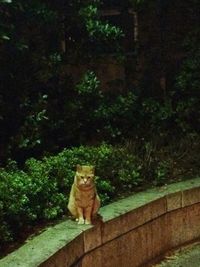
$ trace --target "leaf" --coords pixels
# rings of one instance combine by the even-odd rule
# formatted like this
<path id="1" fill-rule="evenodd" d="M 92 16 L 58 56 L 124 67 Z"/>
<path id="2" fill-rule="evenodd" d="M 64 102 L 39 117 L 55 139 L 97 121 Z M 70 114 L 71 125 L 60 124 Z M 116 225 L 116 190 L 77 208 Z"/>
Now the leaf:
<path id="1" fill-rule="evenodd" d="M 12 0 L 0 0 L 0 3 L 12 3 Z"/>
<path id="2" fill-rule="evenodd" d="M 6 35 L 1 36 L 1 38 L 5 40 L 10 40 L 10 37 Z"/>

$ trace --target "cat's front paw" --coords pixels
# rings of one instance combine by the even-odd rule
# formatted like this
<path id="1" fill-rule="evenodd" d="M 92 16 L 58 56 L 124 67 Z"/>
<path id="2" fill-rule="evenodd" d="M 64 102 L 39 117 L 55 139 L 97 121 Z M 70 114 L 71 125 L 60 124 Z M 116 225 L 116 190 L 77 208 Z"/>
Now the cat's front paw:
<path id="1" fill-rule="evenodd" d="M 91 222 L 91 220 L 87 220 L 86 218 L 85 223 L 85 224 L 89 225 L 93 224 Z"/>
<path id="2" fill-rule="evenodd" d="M 85 222 L 84 218 L 79 218 L 78 220 L 78 224 L 84 224 Z"/>

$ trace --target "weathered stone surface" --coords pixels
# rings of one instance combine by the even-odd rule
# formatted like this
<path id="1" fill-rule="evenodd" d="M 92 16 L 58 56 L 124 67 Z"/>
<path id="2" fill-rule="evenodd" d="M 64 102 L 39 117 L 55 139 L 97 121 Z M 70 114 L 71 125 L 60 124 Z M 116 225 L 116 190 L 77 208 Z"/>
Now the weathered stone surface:
<path id="1" fill-rule="evenodd" d="M 102 250 L 100 246 L 98 249 L 96 249 L 85 255 L 81 261 L 82 265 L 81 267 L 104 267 L 104 256 L 106 256 L 102 254 Z"/>
<path id="2" fill-rule="evenodd" d="M 194 240 L 200 237 L 200 203 L 190 206 L 177 210 L 174 211 L 167 214 L 168 220 L 167 218 L 168 224 L 168 234 L 170 237 L 170 246 L 171 248 L 175 248 L 183 244 Z"/>
<path id="3" fill-rule="evenodd" d="M 73 263 L 78 261 L 83 254 L 84 256 L 84 248 L 83 235 L 79 235 L 78 237 L 74 239 L 66 246 L 61 249 L 46 261 L 40 265 L 41 267 L 45 266 L 46 267 L 70 267 Z"/>
<path id="4" fill-rule="evenodd" d="M 164 214 L 164 215 L 151 222 L 150 222 L 149 226 L 150 226 L 151 235 L 149 237 L 150 240 L 149 241 L 150 245 L 147 248 L 148 252 L 150 249 L 150 257 L 146 259 L 148 259 L 149 260 L 157 257 L 161 254 L 163 253 L 170 248 L 170 239 L 168 235 L 168 223 L 166 214 Z M 146 224 L 146 231 L 150 230 L 149 229 L 148 224 Z"/>
<path id="5" fill-rule="evenodd" d="M 183 194 L 182 197 L 182 205 L 183 207 L 187 206 L 200 202 L 200 192 L 199 188 L 191 188 L 193 189 L 185 190 L 181 193 Z"/>
<path id="6" fill-rule="evenodd" d="M 101 246 L 102 242 L 101 227 L 101 223 L 97 224 L 99 225 L 96 225 L 85 231 L 83 235 L 84 239 L 84 252 L 87 253 L 87 252 L 92 250 L 97 247 Z"/>
<path id="7" fill-rule="evenodd" d="M 167 204 L 167 211 L 170 211 L 181 208 L 182 206 L 182 192 L 175 192 L 177 193 L 172 193 L 166 196 Z"/>
<path id="8" fill-rule="evenodd" d="M 49 228 L 41 234 L 32 239 L 27 241 L 27 243 L 6 257 L 0 260 L 0 267 L 34 267 L 38 266 L 49 259 L 63 248 L 69 246 L 73 251 L 73 247 L 71 247 L 71 242 L 79 236 L 84 230 L 89 227 L 83 226 L 77 226 L 77 223 L 70 221 L 65 221 L 60 223 L 53 227 Z M 82 246 L 82 254 L 84 253 L 83 246 L 81 242 L 78 246 Z M 83 240 L 83 237 L 80 238 Z"/>
<path id="9" fill-rule="evenodd" d="M 166 227 L 167 223 L 165 215 L 162 216 L 127 233 L 116 238 L 111 241 L 106 243 L 101 247 L 102 255 L 102 267 L 125 266 L 129 267 L 130 266 L 138 267 L 167 250 L 169 245 L 169 239 L 167 235 L 166 236 L 167 229 Z"/>
<path id="10" fill-rule="evenodd" d="M 133 210 L 106 222 L 106 223 L 102 225 L 102 243 L 104 243 L 117 237 L 130 231 L 135 228 L 144 224 L 149 221 L 154 219 L 160 216 L 165 213 L 166 213 L 166 200 L 164 197 L 157 200 L 155 200 L 139 208 Z M 117 207 L 116 205 L 116 209 L 117 211 Z"/>
<path id="11" fill-rule="evenodd" d="M 0 260 L 0 267 L 34 267 L 38 266 L 49 267 L 118 267 L 138 267 L 145 264 L 158 256 L 168 250 L 176 247 L 200 237 L 200 178 L 193 180 L 170 185 L 162 189 L 152 189 L 145 192 L 139 193 L 125 199 L 120 200 L 101 209 L 101 213 L 104 223 L 95 226 L 77 225 L 77 223 L 70 221 L 65 221 L 49 228 L 40 235 L 27 242 L 24 246 L 4 258 Z"/>

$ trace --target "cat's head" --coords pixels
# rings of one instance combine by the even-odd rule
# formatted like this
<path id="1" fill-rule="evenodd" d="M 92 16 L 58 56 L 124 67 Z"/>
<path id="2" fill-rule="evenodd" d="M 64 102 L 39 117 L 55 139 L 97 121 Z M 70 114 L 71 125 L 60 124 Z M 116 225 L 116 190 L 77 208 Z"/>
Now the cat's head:
<path id="1" fill-rule="evenodd" d="M 78 165 L 77 164 L 75 179 L 77 185 L 83 187 L 88 187 L 94 184 L 94 178 L 95 174 L 94 173 L 95 169 L 94 166 Z"/>

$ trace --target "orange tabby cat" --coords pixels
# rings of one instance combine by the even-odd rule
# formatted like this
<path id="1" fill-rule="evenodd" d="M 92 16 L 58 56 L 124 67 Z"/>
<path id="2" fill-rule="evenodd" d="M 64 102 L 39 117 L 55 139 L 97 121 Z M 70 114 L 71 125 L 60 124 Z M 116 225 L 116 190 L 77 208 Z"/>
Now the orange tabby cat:
<path id="1" fill-rule="evenodd" d="M 72 186 L 69 198 L 68 208 L 71 213 L 76 219 L 78 222 L 78 224 L 91 224 L 92 218 L 98 212 L 100 205 L 100 200 L 96 190 L 96 187 L 94 181 L 94 167 L 92 166 L 83 166 L 77 165 L 77 168 L 75 176 L 73 185 Z"/>

